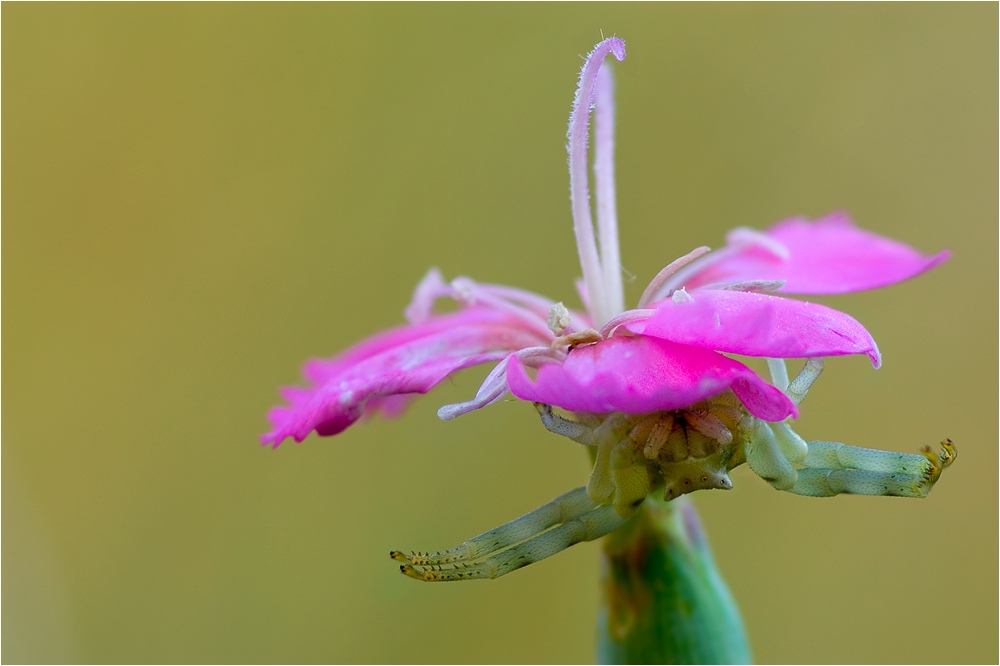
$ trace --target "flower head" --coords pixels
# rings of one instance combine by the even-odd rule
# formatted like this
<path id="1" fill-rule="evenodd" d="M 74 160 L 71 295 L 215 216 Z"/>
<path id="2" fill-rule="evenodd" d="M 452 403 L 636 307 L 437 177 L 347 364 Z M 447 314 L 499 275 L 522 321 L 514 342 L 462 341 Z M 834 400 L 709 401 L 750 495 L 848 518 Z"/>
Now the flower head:
<path id="1" fill-rule="evenodd" d="M 613 82 L 605 58 L 625 59 L 625 43 L 614 37 L 600 42 L 585 60 L 570 118 L 568 144 L 572 214 L 583 279 L 578 287 L 585 308 L 576 312 L 553 300 L 524 290 L 458 278 L 447 283 L 435 268 L 420 282 L 406 312 L 407 324 L 368 339 L 332 359 L 310 361 L 303 370 L 310 388 L 286 388 L 281 393 L 289 405 L 274 408 L 268 415 L 273 427 L 261 440 L 275 447 L 288 437 L 300 442 L 310 433 L 336 435 L 366 414 L 397 415 L 413 395 L 425 393 L 453 372 L 486 362 L 495 364 L 474 398 L 439 409 L 440 418 L 449 419 L 498 401 L 509 393 L 536 404 L 546 428 L 597 448 L 595 469 L 584 498 L 573 496 L 578 515 L 614 509 L 603 525 L 609 529 L 628 516 L 649 492 L 660 487 L 668 498 L 699 488 L 729 488 L 728 470 L 744 461 L 777 488 L 812 495 L 847 493 L 923 495 L 954 456 L 949 444 L 942 454 L 867 456 L 804 442 L 787 424 L 827 357 L 863 353 L 878 368 L 881 356 L 869 332 L 851 316 L 823 305 L 787 298 L 789 294 L 839 294 L 889 285 L 916 276 L 947 259 L 947 251 L 928 257 L 899 242 L 857 228 L 840 212 L 814 222 L 793 218 L 762 232 L 743 228 L 732 231 L 722 249 L 697 248 L 666 266 L 647 286 L 634 309 L 625 310 L 618 241 L 613 162 Z M 592 218 L 588 179 L 587 141 L 591 106 L 595 109 L 594 167 L 596 226 Z M 727 354 L 768 358 L 771 382 Z M 443 564 L 398 555 L 418 578 Z M 783 359 L 808 359 L 802 373 L 790 384 Z M 458 310 L 442 313 L 435 308 L 441 298 L 456 302 Z M 573 413 L 573 420 L 553 413 L 552 406 Z M 483 556 L 474 548 L 463 556 Z"/>

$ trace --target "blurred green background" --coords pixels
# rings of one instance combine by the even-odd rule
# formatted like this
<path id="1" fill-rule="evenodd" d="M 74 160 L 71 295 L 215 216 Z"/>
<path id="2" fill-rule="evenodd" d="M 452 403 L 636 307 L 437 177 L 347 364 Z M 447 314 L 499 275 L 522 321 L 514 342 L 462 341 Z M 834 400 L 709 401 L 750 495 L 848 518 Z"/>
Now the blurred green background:
<path id="1" fill-rule="evenodd" d="M 575 303 L 576 258 L 569 212 L 564 133 L 581 57 L 606 33 L 626 38 L 629 59 L 617 66 L 619 211 L 630 301 L 663 265 L 701 243 L 718 246 L 729 228 L 847 208 L 861 225 L 931 252 L 951 247 L 953 259 L 932 273 L 894 288 L 821 300 L 852 313 L 873 331 L 886 360 L 876 373 L 863 358 L 834 359 L 807 402 L 798 430 L 806 437 L 913 452 L 948 435 L 960 445 L 960 458 L 927 500 L 847 497 L 817 500 L 776 492 L 744 468 L 734 473 L 735 490 L 695 496 L 721 567 L 742 607 L 758 661 L 771 662 L 996 662 L 998 638 L 997 426 L 998 52 L 996 4 L 728 5 L 3 4 L 3 222 L 3 662 L 586 662 L 593 659 L 598 546 L 585 544 L 495 582 L 422 585 L 397 574 L 389 549 L 440 549 L 516 516 L 587 480 L 588 466 L 580 447 L 542 430 L 530 406 L 510 400 L 446 424 L 436 419 L 437 406 L 471 397 L 486 370 L 468 371 L 416 403 L 401 420 L 358 425 L 338 437 L 266 449 L 256 443 L 279 386 L 298 382 L 300 365 L 402 321 L 401 311 L 426 268 L 522 287 Z"/>

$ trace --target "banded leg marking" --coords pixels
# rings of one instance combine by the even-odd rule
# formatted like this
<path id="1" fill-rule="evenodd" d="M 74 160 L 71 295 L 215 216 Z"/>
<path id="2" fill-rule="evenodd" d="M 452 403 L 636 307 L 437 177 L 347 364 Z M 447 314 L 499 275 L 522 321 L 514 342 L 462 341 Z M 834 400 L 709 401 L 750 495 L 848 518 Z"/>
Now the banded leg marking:
<path id="1" fill-rule="evenodd" d="M 549 557 L 575 544 L 604 536 L 624 524 L 627 519 L 620 517 L 612 505 L 601 505 L 567 522 L 561 524 L 530 539 L 490 555 L 486 559 L 458 563 L 448 566 L 433 565 L 421 566 L 410 563 L 400 565 L 401 572 L 410 577 L 429 582 L 441 582 L 476 579 L 491 579 L 499 577 L 527 565 Z"/>
<path id="2" fill-rule="evenodd" d="M 925 446 L 921 454 L 909 454 L 862 448 L 834 442 L 809 442 L 809 451 L 804 462 L 808 468 L 798 470 L 798 478 L 790 492 L 802 495 L 820 497 L 847 494 L 882 496 L 925 497 L 936 482 L 942 471 L 956 459 L 958 453 L 950 440 L 944 440 L 938 453 Z"/>
<path id="3" fill-rule="evenodd" d="M 598 441 L 596 436 L 595 429 L 585 424 L 554 414 L 550 405 L 539 403 L 533 403 L 540 417 L 545 428 L 551 432 L 561 435 L 579 443 L 590 446 L 596 445 Z"/>
<path id="4" fill-rule="evenodd" d="M 585 488 L 581 487 L 559 496 L 538 508 L 522 516 L 474 537 L 457 546 L 440 552 L 424 553 L 413 553 L 408 556 L 399 551 L 393 551 L 389 554 L 393 559 L 415 565 L 426 566 L 452 564 L 481 558 L 531 538 L 556 525 L 574 519 L 597 506 L 586 493 Z"/>
<path id="5" fill-rule="evenodd" d="M 612 505 L 597 505 L 588 495 L 584 486 L 558 497 L 539 508 L 505 524 L 470 539 L 456 547 L 431 554 L 414 553 L 408 556 L 399 551 L 391 551 L 390 558 L 403 563 L 399 569 L 407 576 L 426 581 L 447 581 L 498 577 L 523 566 L 546 558 L 579 542 L 593 540 L 612 531 L 623 524 L 627 519 L 619 516 Z"/>
<path id="6" fill-rule="evenodd" d="M 806 362 L 802 369 L 794 379 L 790 383 L 785 391 L 791 401 L 797 405 L 803 401 L 812 385 L 822 372 L 824 366 L 822 358 L 810 358 Z"/>

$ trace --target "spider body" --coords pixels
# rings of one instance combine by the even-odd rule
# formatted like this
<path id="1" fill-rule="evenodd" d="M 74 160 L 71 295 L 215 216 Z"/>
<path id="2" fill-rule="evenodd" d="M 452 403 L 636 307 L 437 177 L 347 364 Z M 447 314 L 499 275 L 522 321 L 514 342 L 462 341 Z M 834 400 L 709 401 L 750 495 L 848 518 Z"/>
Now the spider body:
<path id="1" fill-rule="evenodd" d="M 745 461 L 755 473 L 777 489 L 814 497 L 848 494 L 924 497 L 956 455 L 955 446 L 945 439 L 936 453 L 927 446 L 917 455 L 856 447 L 836 442 L 803 441 L 786 421 L 769 423 L 751 415 L 730 390 L 685 409 L 643 414 L 575 412 L 572 419 L 557 415 L 548 404 L 534 404 L 546 429 L 590 447 L 595 466 L 587 485 L 564 494 L 521 517 L 441 552 L 404 554 L 396 550 L 390 554 L 405 575 L 425 582 L 495 578 L 550 556 L 577 543 L 596 539 L 618 528 L 635 515 L 648 494 L 662 490 L 667 501 L 696 490 L 733 488 L 727 472 Z M 821 359 L 810 359 L 790 383 L 782 360 L 769 360 L 773 381 L 796 405 L 802 401 L 823 368 Z"/>

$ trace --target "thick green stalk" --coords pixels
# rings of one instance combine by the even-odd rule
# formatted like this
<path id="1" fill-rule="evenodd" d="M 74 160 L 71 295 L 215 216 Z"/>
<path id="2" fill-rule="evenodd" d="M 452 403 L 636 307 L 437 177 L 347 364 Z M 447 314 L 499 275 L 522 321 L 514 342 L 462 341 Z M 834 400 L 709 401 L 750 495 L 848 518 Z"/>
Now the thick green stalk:
<path id="1" fill-rule="evenodd" d="M 685 495 L 668 503 L 649 496 L 635 518 L 605 538 L 601 566 L 602 601 L 598 616 L 597 654 L 599 663 L 666 664 L 750 663 L 751 656 L 739 612 L 727 587 L 717 570 L 697 513 Z"/>

